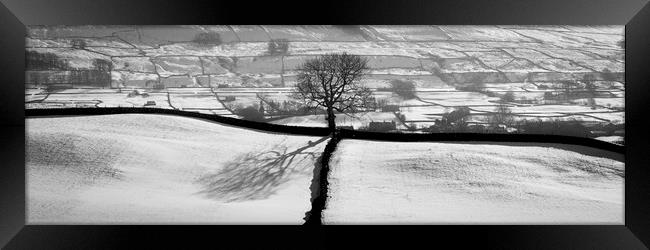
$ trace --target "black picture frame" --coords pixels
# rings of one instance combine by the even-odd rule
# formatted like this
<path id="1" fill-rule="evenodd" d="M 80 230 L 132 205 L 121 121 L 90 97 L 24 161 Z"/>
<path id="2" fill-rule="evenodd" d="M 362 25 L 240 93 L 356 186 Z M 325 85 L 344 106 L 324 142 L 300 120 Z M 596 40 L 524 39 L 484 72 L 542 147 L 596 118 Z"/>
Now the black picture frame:
<path id="1" fill-rule="evenodd" d="M 650 173 L 648 152 L 650 137 L 643 120 L 648 111 L 650 96 L 650 5 L 647 0 L 521 0 L 475 1 L 463 0 L 431 1 L 352 1 L 290 2 L 268 1 L 256 3 L 248 1 L 154 1 L 102 0 L 91 1 L 75 0 L 46 1 L 42 0 L 0 0 L 0 78 L 0 106 L 2 133 L 0 137 L 0 193 L 0 247 L 11 249 L 133 248 L 139 245 L 151 248 L 156 246 L 189 248 L 197 243 L 212 248 L 326 248 L 339 246 L 409 248 L 419 243 L 428 248 L 444 245 L 454 247 L 475 246 L 494 248 L 593 249 L 646 249 L 650 244 Z M 316 227 L 294 226 L 117 226 L 85 226 L 73 225 L 47 226 L 25 225 L 25 173 L 24 62 L 25 25 L 72 25 L 76 24 L 100 25 L 105 24 L 358 24 L 446 24 L 471 25 L 480 24 L 553 25 L 625 25 L 626 132 L 625 161 L 625 225 L 539 225 L 521 226 L 509 225 L 479 226 L 466 225 L 444 226 L 332 226 Z"/>

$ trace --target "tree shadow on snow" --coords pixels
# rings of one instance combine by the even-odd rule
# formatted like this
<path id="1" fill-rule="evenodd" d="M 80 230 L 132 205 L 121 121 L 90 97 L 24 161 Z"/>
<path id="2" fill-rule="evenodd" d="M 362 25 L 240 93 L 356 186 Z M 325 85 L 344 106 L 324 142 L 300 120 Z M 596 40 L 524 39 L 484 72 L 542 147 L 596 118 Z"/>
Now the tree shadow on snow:
<path id="1" fill-rule="evenodd" d="M 265 199 L 276 192 L 281 185 L 291 180 L 293 174 L 307 173 L 306 169 L 301 168 L 299 163 L 306 160 L 313 160 L 317 158 L 321 152 L 305 152 L 306 150 L 326 141 L 329 137 L 324 137 L 314 142 L 310 142 L 306 145 L 291 151 L 285 146 L 280 143 L 274 146 L 272 150 L 245 154 L 238 157 L 233 161 L 225 164 L 223 168 L 215 173 L 205 175 L 198 179 L 197 183 L 203 187 L 199 193 L 209 198 L 217 200 L 222 200 L 230 202 Z"/>

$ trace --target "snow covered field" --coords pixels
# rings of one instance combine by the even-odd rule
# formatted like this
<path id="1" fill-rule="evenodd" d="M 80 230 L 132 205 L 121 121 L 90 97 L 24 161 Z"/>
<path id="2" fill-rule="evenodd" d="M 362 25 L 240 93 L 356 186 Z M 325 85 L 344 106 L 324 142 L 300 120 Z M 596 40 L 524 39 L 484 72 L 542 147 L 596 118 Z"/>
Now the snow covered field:
<path id="1" fill-rule="evenodd" d="M 305 213 L 311 209 L 310 188 L 314 164 L 327 142 L 326 138 L 273 134 L 231 127 L 197 119 L 160 115 L 125 114 L 117 115 L 39 118 L 26 119 L 27 224 L 113 224 L 153 223 L 262 224 L 302 224 Z"/>
<path id="2" fill-rule="evenodd" d="M 180 109 L 216 109 L 224 109 L 223 105 L 219 102 L 214 94 L 207 92 L 208 93 L 194 94 L 170 94 L 169 98 L 171 103 L 175 108 Z"/>
<path id="3" fill-rule="evenodd" d="M 489 97 L 483 94 L 474 92 L 418 92 L 417 95 L 422 101 L 433 104 L 436 104 L 449 107 L 462 106 L 473 106 L 480 105 L 495 106 L 494 102 L 500 99 L 497 97 Z"/>
<path id="4" fill-rule="evenodd" d="M 324 224 L 398 224 L 402 223 L 447 224 L 615 224 L 622 225 L 624 221 L 624 166 L 622 156 L 586 147 L 513 143 L 505 144 L 461 143 L 416 143 L 378 142 L 358 140 L 341 140 L 330 163 L 328 204 L 323 212 Z"/>
<path id="5" fill-rule="evenodd" d="M 117 115 L 39 118 L 26 119 L 27 135 L 27 222 L 31 224 L 136 224 L 140 223 L 235 224 L 302 224 L 305 213 L 311 209 L 311 183 L 315 161 L 324 149 L 327 138 L 275 134 L 231 127 L 197 119 L 160 115 L 125 114 Z M 624 164 L 622 155 L 580 146 L 521 143 L 433 143 L 380 142 L 344 139 L 339 144 L 330 163 L 328 203 L 323 213 L 324 224 L 384 223 L 470 224 L 622 224 L 624 220 Z"/>

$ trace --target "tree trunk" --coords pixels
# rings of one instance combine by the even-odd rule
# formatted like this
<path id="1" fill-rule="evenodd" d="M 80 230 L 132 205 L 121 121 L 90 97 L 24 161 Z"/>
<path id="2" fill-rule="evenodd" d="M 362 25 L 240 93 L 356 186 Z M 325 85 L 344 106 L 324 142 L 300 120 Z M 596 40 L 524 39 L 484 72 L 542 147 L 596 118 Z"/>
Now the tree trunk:
<path id="1" fill-rule="evenodd" d="M 332 131 L 334 131 L 336 127 L 335 122 L 335 117 L 334 112 L 332 108 L 328 108 L 327 111 L 327 116 L 326 118 L 328 122 L 328 128 Z"/>

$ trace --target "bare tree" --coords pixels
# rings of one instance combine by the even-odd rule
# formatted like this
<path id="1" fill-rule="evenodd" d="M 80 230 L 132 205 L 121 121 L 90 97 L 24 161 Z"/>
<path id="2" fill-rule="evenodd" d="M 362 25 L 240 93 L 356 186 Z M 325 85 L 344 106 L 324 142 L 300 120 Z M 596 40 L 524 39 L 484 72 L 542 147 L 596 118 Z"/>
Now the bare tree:
<path id="1" fill-rule="evenodd" d="M 510 102 L 514 102 L 515 98 L 514 93 L 511 91 L 507 91 L 502 97 L 501 95 L 500 102 L 503 103 Z"/>
<path id="2" fill-rule="evenodd" d="M 313 59 L 308 60 L 299 67 L 298 82 L 296 86 L 296 91 L 293 97 L 302 101 L 309 107 L 321 107 L 326 109 L 327 115 L 328 126 L 330 130 L 334 130 L 336 126 L 335 121 L 335 112 L 347 114 L 358 111 L 368 106 L 372 92 L 360 83 L 360 80 L 368 69 L 367 60 L 359 56 L 343 53 L 341 54 L 326 54 Z"/>
<path id="3" fill-rule="evenodd" d="M 560 82 L 564 91 L 564 96 L 566 100 L 570 100 L 574 95 L 574 90 L 575 90 L 579 87 L 579 83 L 577 81 L 573 80 L 562 80 Z"/>
<path id="4" fill-rule="evenodd" d="M 499 104 L 495 109 L 492 115 L 489 119 L 489 121 L 492 125 L 496 126 L 500 125 L 511 126 L 511 125 L 514 121 L 511 110 L 510 109 L 507 105 L 503 104 Z"/>
<path id="5" fill-rule="evenodd" d="M 596 96 L 596 90 L 597 86 L 595 84 L 595 78 L 593 75 L 587 74 L 583 76 L 582 82 L 587 92 L 587 100 L 588 104 L 592 109 L 596 109 L 596 104 L 594 99 Z"/>
<path id="6" fill-rule="evenodd" d="M 444 127 L 448 127 L 452 128 L 456 130 L 463 130 L 467 125 L 467 121 L 472 111 L 466 106 L 455 107 L 451 112 L 443 114 L 442 119 L 442 123 Z"/>

